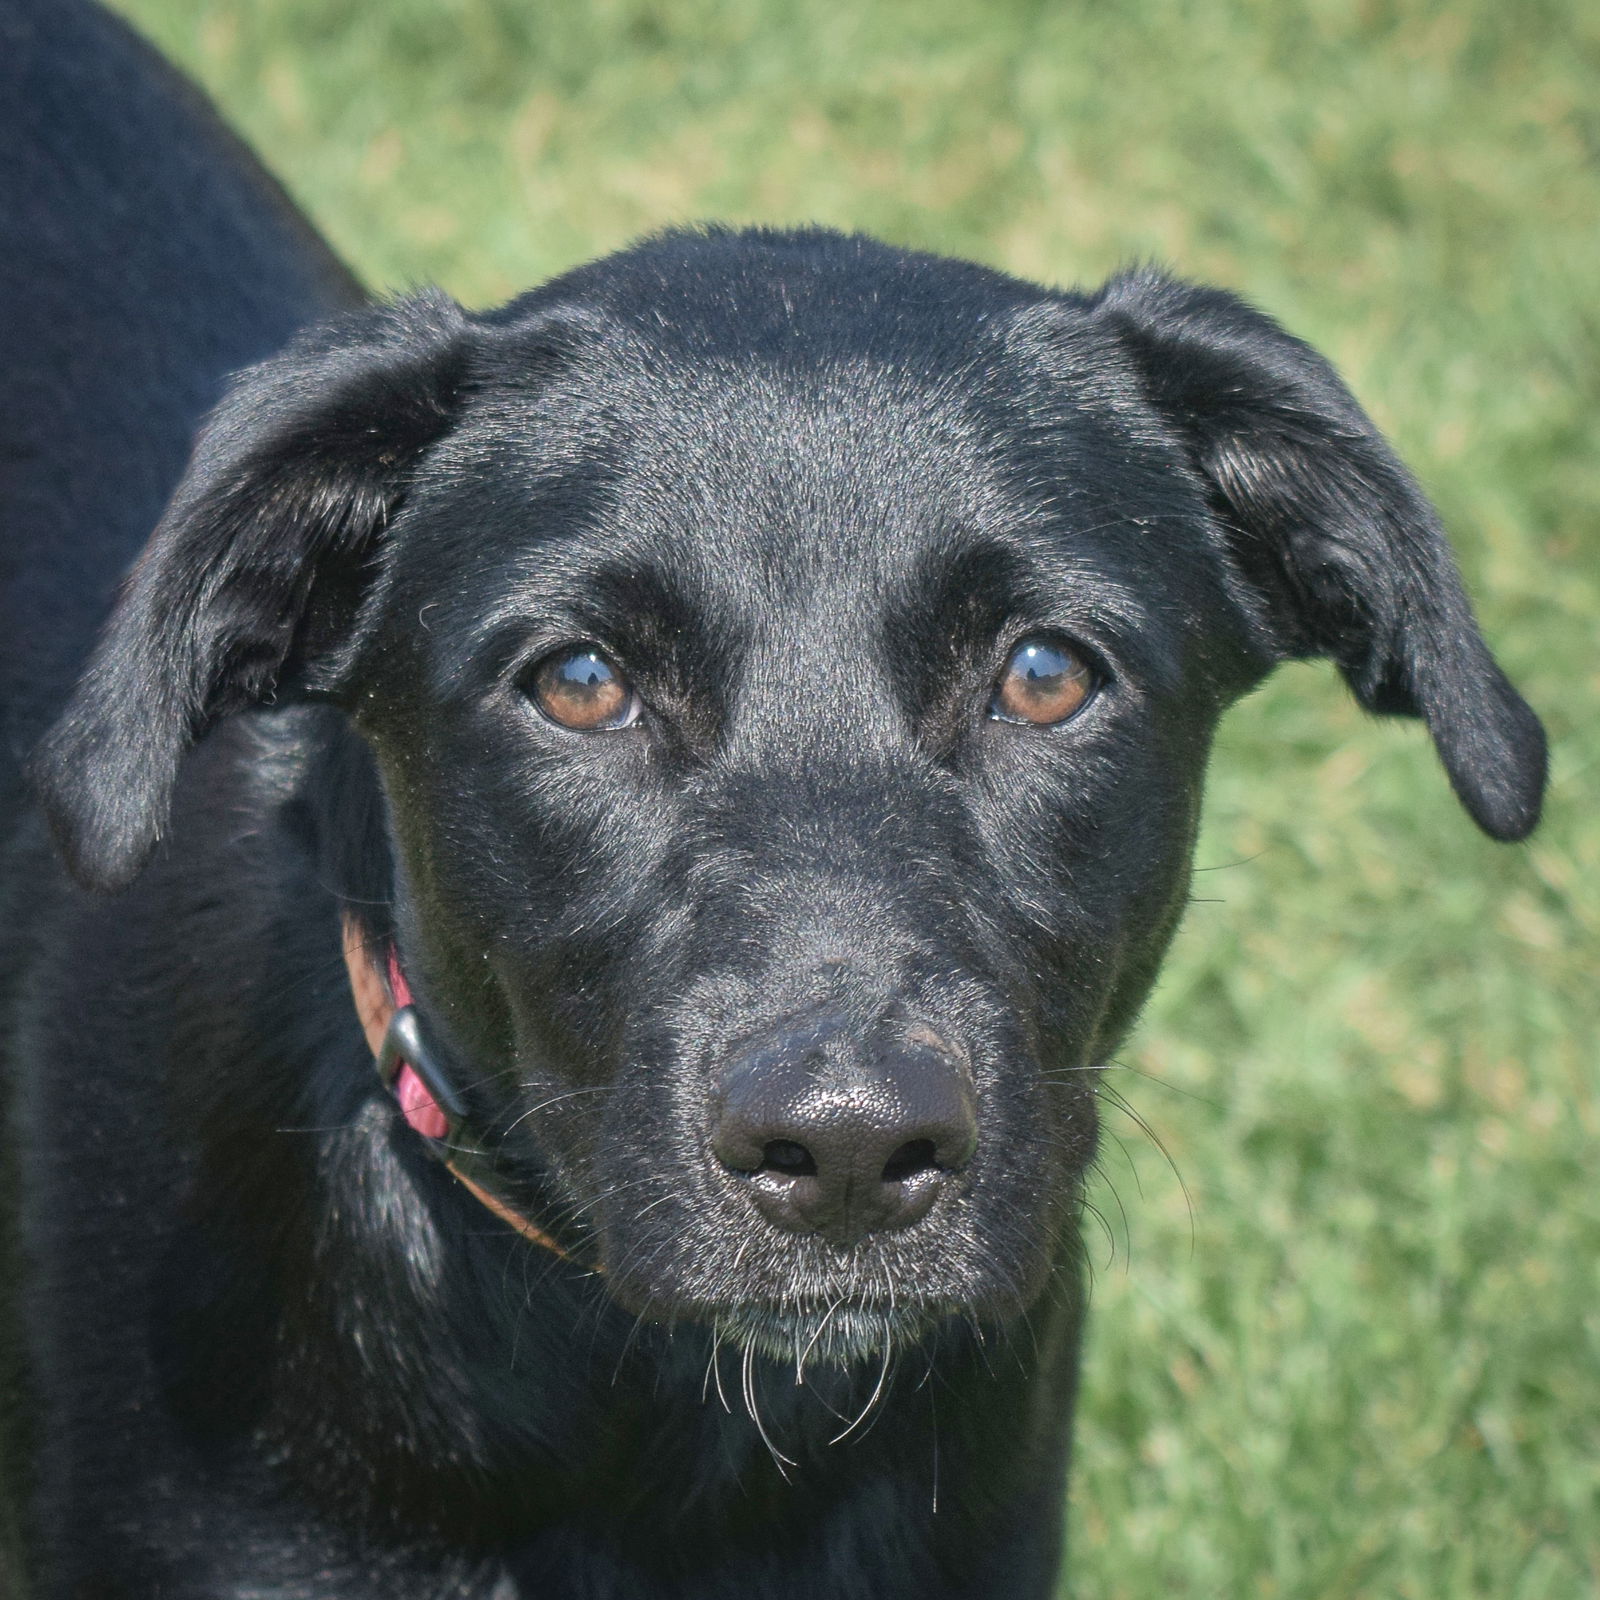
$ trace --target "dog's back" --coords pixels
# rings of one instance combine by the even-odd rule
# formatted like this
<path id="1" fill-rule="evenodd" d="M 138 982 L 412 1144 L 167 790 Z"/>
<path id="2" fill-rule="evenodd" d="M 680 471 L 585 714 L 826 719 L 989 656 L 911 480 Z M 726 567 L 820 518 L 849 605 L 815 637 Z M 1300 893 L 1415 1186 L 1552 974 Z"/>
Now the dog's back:
<path id="1" fill-rule="evenodd" d="M 80 0 L 0 0 L 0 447 L 0 836 L 10 860 L 0 910 L 0 1005 L 10 1015 L 42 874 L 54 872 L 37 827 L 18 832 L 21 759 L 58 708 L 125 569 L 151 530 L 183 467 L 198 418 L 218 397 L 226 374 L 275 350 L 302 322 L 359 298 L 360 291 L 275 183 L 189 86 L 119 21 Z M 0 1594 L 24 1595 L 9 1508 L 19 1505 L 27 1406 L 11 1296 L 5 1293 L 0 1310 Z M 8 1225 L 0 1242 L 0 1283 L 18 1283 L 16 1237 Z M 9 1158 L 0 1182 L 13 1189 Z"/>
<path id="2" fill-rule="evenodd" d="M 189 85 L 117 19 L 79 0 L 0 0 L 0 302 L 5 330 L 0 382 L 0 687 L 7 716 L 6 783 L 70 683 L 123 570 L 152 529 L 185 460 L 198 418 L 219 396 L 224 375 L 275 350 L 305 321 L 359 298 L 360 291 L 274 182 Z"/>

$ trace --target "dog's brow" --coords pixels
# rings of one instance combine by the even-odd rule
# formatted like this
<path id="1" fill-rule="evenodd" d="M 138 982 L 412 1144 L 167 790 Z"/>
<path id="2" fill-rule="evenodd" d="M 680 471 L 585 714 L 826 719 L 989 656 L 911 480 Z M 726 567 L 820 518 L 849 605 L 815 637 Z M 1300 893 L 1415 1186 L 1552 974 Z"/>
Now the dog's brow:
<path id="1" fill-rule="evenodd" d="M 535 582 L 509 584 L 496 604 L 466 629 L 453 652 L 458 669 L 472 662 L 474 678 L 502 675 L 562 644 L 589 639 L 617 652 L 631 673 L 646 673 L 655 679 L 657 688 L 680 698 L 698 691 L 714 693 L 727 676 L 729 658 L 741 635 L 740 626 L 712 596 L 642 560 L 612 559 L 585 573 L 574 562 L 558 587 L 548 587 Z"/>
<path id="2" fill-rule="evenodd" d="M 1001 635 L 1043 628 L 1067 632 L 1114 661 L 1130 666 L 1157 686 L 1178 678 L 1181 668 L 1169 627 L 1162 627 L 1114 548 L 1071 549 L 1056 531 L 1034 538 L 970 536 L 943 541 L 905 574 L 886 607 L 886 623 L 892 635 L 947 639 L 959 652 L 986 652 Z M 1113 524 L 1106 522 L 1094 530 L 1098 535 Z"/>

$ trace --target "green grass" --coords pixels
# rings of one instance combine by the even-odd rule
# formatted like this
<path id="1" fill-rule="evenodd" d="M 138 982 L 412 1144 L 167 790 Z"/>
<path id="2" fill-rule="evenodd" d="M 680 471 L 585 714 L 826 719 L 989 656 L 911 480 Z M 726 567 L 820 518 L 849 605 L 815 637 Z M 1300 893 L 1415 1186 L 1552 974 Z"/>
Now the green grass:
<path id="1" fill-rule="evenodd" d="M 1097 1286 L 1072 1502 L 1073 1591 L 1085 1597 L 1458 1597 L 1545 1600 L 1600 1594 L 1600 962 L 1596 707 L 1600 665 L 1600 7 L 1547 0 L 1456 0 L 1448 7 L 1341 0 L 1077 0 L 358 0 L 122 0 L 127 13 L 201 78 L 369 282 L 388 287 L 429 279 L 482 304 L 672 220 L 821 220 L 1059 281 L 1089 280 L 1144 255 L 1242 290 L 1330 353 L 1442 504 L 1492 638 L 1553 732 L 1555 781 L 1546 826 L 1529 847 L 1497 848 L 1473 834 L 1416 729 L 1362 719 L 1324 669 L 1292 668 L 1233 714 L 1217 755 L 1194 907 L 1116 1085 L 1170 1152 L 1170 1166 L 1128 1114 L 1111 1112 Z"/>

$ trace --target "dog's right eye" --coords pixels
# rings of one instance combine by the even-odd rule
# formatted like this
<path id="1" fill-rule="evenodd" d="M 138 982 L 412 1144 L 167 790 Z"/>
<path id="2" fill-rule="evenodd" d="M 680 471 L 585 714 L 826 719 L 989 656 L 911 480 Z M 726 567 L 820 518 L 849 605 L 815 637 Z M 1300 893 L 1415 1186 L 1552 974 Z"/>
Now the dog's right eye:
<path id="1" fill-rule="evenodd" d="M 607 731 L 625 727 L 636 721 L 642 708 L 638 695 L 615 664 L 594 646 L 578 646 L 564 649 L 545 658 L 533 669 L 527 690 L 541 712 L 558 725 L 576 731 Z"/>

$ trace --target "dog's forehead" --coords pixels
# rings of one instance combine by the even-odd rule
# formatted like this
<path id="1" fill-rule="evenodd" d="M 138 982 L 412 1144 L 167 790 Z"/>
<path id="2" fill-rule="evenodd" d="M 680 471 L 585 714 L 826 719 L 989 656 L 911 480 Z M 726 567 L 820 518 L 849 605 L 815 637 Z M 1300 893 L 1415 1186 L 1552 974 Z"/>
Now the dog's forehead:
<path id="1" fill-rule="evenodd" d="M 653 361 L 646 381 L 613 367 L 599 384 L 609 397 L 604 410 L 559 439 L 535 418 L 498 443 L 504 484 L 520 484 L 529 502 L 542 501 L 554 481 L 593 498 L 590 515 L 548 519 L 534 534 L 536 543 L 561 540 L 569 555 L 605 562 L 620 556 L 697 571 L 714 587 L 722 580 L 759 584 L 765 599 L 781 597 L 792 603 L 843 583 L 875 583 L 903 566 L 921 546 L 949 530 L 1000 530 L 1015 522 L 1019 509 L 993 438 L 942 374 L 910 375 L 861 357 L 799 370 L 753 361 L 682 367 Z M 551 454 L 580 461 L 564 470 Z"/>
<path id="2" fill-rule="evenodd" d="M 517 321 L 489 328 L 459 425 L 428 461 L 403 524 L 401 600 L 410 602 L 444 570 L 478 575 L 436 601 L 476 636 L 515 616 L 567 609 L 581 627 L 589 600 L 620 572 L 663 579 L 697 619 L 726 627 L 820 613 L 836 628 L 866 627 L 914 590 L 926 595 L 979 551 L 1008 557 L 989 569 L 990 599 L 1038 612 L 1037 591 L 1071 592 L 1080 607 L 1116 605 L 1126 632 L 1219 586 L 1202 502 L 1103 332 L 1069 302 L 961 263 L 922 262 L 906 275 L 891 251 L 869 271 L 784 261 L 770 271 L 702 272 L 683 282 L 606 284 L 607 293 L 542 299 Z"/>

